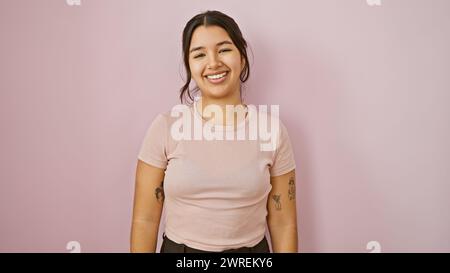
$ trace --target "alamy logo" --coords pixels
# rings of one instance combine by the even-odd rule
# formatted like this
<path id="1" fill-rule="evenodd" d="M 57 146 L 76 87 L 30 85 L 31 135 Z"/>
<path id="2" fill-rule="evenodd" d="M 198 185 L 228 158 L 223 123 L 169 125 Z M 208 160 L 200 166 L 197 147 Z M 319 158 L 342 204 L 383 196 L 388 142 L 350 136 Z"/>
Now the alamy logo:
<path id="1" fill-rule="evenodd" d="M 237 115 L 238 120 L 245 120 L 245 112 L 248 112 L 248 123 L 249 125 L 248 140 L 261 140 L 260 151 L 274 151 L 277 147 L 280 129 L 279 118 L 279 105 L 271 105 L 269 114 L 266 105 L 259 105 L 258 109 L 253 105 L 249 105 L 247 110 L 243 109 L 243 105 L 226 105 L 225 109 L 226 115 L 227 126 L 234 128 L 234 120 L 229 120 L 230 114 Z M 246 126 L 242 126 L 243 130 L 218 130 L 220 126 L 216 125 L 212 122 L 208 120 L 202 127 L 202 120 L 193 118 L 190 109 L 187 105 L 179 104 L 173 107 L 171 111 L 171 116 L 177 118 L 170 128 L 170 133 L 172 138 L 177 141 L 182 140 L 238 140 L 247 140 L 246 130 Z M 213 117 L 218 120 L 223 120 L 224 115 L 223 108 L 217 105 L 212 104 L 205 107 L 202 117 Z"/>
<path id="2" fill-rule="evenodd" d="M 381 6 L 381 0 L 366 0 L 367 5 L 372 6 Z"/>
<path id="3" fill-rule="evenodd" d="M 81 244 L 77 241 L 69 241 L 66 245 L 66 249 L 70 251 L 70 253 L 81 253 Z"/>
<path id="4" fill-rule="evenodd" d="M 81 4 L 81 0 L 66 0 L 67 5 L 72 6 L 80 6 Z"/>
<path id="5" fill-rule="evenodd" d="M 370 253 L 381 253 L 381 244 L 377 241 L 371 241 L 367 243 L 366 248 L 367 250 L 371 250 Z"/>

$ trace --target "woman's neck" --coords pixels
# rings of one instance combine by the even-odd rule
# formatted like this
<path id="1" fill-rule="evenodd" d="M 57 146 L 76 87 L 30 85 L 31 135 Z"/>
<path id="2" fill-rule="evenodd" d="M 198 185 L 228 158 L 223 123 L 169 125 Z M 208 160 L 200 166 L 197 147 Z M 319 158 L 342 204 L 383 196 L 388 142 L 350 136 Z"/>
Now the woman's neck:
<path id="1" fill-rule="evenodd" d="M 247 114 L 247 105 L 243 104 L 239 97 L 233 97 L 225 99 L 217 99 L 201 96 L 199 100 L 196 102 L 199 113 L 205 121 L 209 121 L 214 124 L 221 125 L 231 125 L 232 120 L 234 120 L 234 124 L 235 126 L 243 120 L 241 119 L 245 119 Z M 222 112 L 222 117 L 223 117 L 222 121 L 219 120 L 215 121 L 215 114 L 211 114 L 210 117 L 205 117 L 203 110 L 209 105 L 215 105 L 219 106 Z M 234 106 L 230 111 L 226 112 L 226 105 L 230 105 Z M 229 121 L 227 123 L 227 115 Z"/>

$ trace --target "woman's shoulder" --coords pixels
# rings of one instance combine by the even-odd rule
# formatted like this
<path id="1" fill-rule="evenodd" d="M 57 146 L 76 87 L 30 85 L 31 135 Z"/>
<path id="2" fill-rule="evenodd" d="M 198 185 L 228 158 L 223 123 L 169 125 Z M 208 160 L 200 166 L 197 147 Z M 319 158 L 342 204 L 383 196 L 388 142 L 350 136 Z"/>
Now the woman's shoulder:
<path id="1" fill-rule="evenodd" d="M 184 115 L 188 115 L 192 114 L 192 106 L 190 106 L 183 104 L 177 104 L 179 105 L 175 105 L 170 109 L 169 109 L 159 112 L 153 117 L 152 122 L 153 124 L 157 125 L 161 128 L 165 127 L 166 128 L 168 129 L 176 120 L 180 119 Z"/>

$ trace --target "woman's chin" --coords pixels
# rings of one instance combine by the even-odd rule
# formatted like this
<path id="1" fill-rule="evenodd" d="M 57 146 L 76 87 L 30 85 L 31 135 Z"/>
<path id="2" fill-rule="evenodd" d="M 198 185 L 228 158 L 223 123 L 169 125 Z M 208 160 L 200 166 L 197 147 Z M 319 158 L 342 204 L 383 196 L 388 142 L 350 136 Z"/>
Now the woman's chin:
<path id="1" fill-rule="evenodd" d="M 222 87 L 218 87 L 214 88 L 208 88 L 206 94 L 208 97 L 215 98 L 221 98 L 226 97 L 230 95 L 230 92 L 225 89 L 227 88 Z"/>

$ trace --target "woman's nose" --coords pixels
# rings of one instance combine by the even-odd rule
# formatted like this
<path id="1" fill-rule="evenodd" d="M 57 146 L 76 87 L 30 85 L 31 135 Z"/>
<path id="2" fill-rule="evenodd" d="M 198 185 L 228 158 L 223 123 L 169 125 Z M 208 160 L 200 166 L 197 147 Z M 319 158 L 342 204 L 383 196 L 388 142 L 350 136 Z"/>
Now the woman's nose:
<path id="1" fill-rule="evenodd" d="M 213 53 L 210 56 L 209 60 L 208 65 L 209 68 L 213 69 L 217 67 L 220 67 L 222 65 L 221 60 L 220 60 L 218 55 Z"/>

